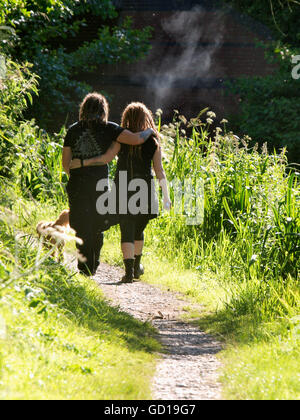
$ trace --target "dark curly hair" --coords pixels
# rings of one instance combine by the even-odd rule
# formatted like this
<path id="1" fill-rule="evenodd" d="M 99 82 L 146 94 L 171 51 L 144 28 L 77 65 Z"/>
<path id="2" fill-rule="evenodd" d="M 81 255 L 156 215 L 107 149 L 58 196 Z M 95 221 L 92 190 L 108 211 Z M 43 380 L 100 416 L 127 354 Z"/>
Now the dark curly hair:
<path id="1" fill-rule="evenodd" d="M 103 123 L 107 123 L 108 119 L 109 111 L 109 106 L 107 101 L 105 97 L 98 93 L 94 92 L 87 95 L 84 99 L 80 106 L 79 119 L 80 121 L 89 123 L 97 120 Z"/>

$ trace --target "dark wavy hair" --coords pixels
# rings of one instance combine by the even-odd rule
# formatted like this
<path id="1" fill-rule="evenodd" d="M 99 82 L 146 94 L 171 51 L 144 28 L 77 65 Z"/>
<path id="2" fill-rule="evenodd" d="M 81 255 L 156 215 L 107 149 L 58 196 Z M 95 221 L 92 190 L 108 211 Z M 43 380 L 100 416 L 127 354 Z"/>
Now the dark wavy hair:
<path id="1" fill-rule="evenodd" d="M 89 123 L 92 122 L 99 121 L 103 123 L 107 123 L 109 114 L 109 106 L 107 101 L 105 97 L 99 93 L 93 92 L 95 93 L 88 94 L 84 99 L 80 106 L 79 117 L 80 122 L 85 122 Z"/>

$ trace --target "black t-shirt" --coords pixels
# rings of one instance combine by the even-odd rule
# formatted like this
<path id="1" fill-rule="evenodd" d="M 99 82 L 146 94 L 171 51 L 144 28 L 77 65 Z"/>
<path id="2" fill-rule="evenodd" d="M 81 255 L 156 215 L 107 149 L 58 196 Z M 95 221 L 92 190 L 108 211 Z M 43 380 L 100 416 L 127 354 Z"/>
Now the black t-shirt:
<path id="1" fill-rule="evenodd" d="M 81 121 L 74 124 L 69 128 L 64 143 L 64 147 L 70 147 L 72 152 L 72 159 L 88 159 L 105 154 L 113 142 L 116 141 L 119 136 L 124 130 L 122 127 L 112 122 L 105 123 L 97 122 L 90 124 Z M 103 166 L 91 167 L 86 167 L 70 171 L 73 173 L 80 174 L 93 174 L 105 177 L 108 173 L 108 165 Z"/>
<path id="2" fill-rule="evenodd" d="M 123 144 L 121 146 L 121 150 L 118 156 L 117 175 L 121 171 L 127 171 L 128 175 L 128 180 L 136 177 L 141 178 L 147 178 L 151 177 L 152 173 L 152 161 L 155 153 L 157 149 L 157 144 L 153 136 L 141 146 L 137 147 L 133 147 Z"/>

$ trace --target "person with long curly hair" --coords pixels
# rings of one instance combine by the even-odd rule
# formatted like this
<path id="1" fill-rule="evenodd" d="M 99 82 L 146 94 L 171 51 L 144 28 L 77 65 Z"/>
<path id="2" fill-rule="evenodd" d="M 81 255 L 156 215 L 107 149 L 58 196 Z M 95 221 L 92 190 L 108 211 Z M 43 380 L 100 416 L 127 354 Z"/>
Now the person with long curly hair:
<path id="1" fill-rule="evenodd" d="M 109 226 L 109 220 L 97 212 L 96 203 L 99 196 L 97 185 L 100 180 L 108 180 L 108 164 L 119 151 L 120 144 L 135 146 L 141 145 L 155 132 L 151 128 L 134 133 L 114 123 L 108 121 L 109 111 L 108 103 L 105 97 L 98 93 L 93 93 L 86 96 L 80 106 L 79 121 L 69 128 L 64 142 L 62 163 L 65 171 L 70 176 L 67 189 L 70 211 L 70 225 L 75 231 L 77 236 L 82 240 L 83 244 L 77 246 L 81 257 L 78 261 L 78 268 L 81 273 L 87 275 L 93 275 L 99 265 L 100 252 L 103 244 L 103 233 Z M 104 162 L 96 166 L 85 167 L 84 161 L 100 155 L 104 155 Z M 73 159 L 79 159 L 79 167 L 75 169 L 70 166 Z"/>
<path id="2" fill-rule="evenodd" d="M 165 210 L 169 210 L 171 205 L 166 178 L 162 162 L 162 152 L 157 131 L 151 111 L 141 102 L 133 102 L 127 106 L 123 113 L 121 126 L 125 129 L 135 133 L 150 129 L 154 132 L 147 142 L 137 147 L 133 147 L 128 144 L 118 144 L 116 150 L 118 149 L 118 160 L 115 178 L 117 209 L 121 233 L 121 246 L 123 254 L 125 269 L 125 275 L 120 282 L 127 283 L 132 283 L 135 279 L 139 279 L 144 272 L 144 268 L 141 263 L 144 244 L 144 232 L 150 220 L 158 217 L 158 200 L 152 172 L 152 166 L 162 189 L 164 205 Z M 99 156 L 85 161 L 84 166 L 91 166 L 105 163 L 106 156 Z M 141 188 L 138 194 L 134 186 Z M 71 165 L 78 166 L 78 160 Z"/>

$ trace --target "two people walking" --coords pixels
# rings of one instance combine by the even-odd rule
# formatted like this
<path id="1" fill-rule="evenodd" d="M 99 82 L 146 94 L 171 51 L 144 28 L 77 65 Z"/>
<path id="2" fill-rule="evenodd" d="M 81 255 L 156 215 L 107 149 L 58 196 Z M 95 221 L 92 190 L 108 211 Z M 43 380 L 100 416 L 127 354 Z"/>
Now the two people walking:
<path id="1" fill-rule="evenodd" d="M 77 246 L 82 257 L 78 261 L 78 268 L 81 273 L 87 275 L 94 275 L 100 263 L 100 254 L 103 244 L 103 233 L 113 225 L 119 224 L 121 231 L 121 244 L 125 268 L 125 275 L 121 281 L 125 283 L 131 283 L 145 272 L 141 262 L 144 243 L 144 232 L 150 220 L 158 217 L 158 199 L 152 172 L 153 168 L 162 189 L 165 210 L 171 206 L 162 159 L 162 154 L 159 139 L 151 111 L 142 103 L 133 103 L 127 106 L 122 116 L 121 126 L 108 121 L 109 107 L 105 97 L 97 93 L 86 95 L 80 107 L 79 121 L 70 127 L 65 138 L 63 153 L 63 167 L 70 177 L 67 187 L 70 211 L 70 225 L 76 232 L 77 237 L 82 238 L 83 244 Z M 118 154 L 118 160 L 113 189 L 109 192 L 108 165 Z M 105 203 L 111 199 L 116 201 L 112 205 L 99 210 L 98 202 Z"/>

